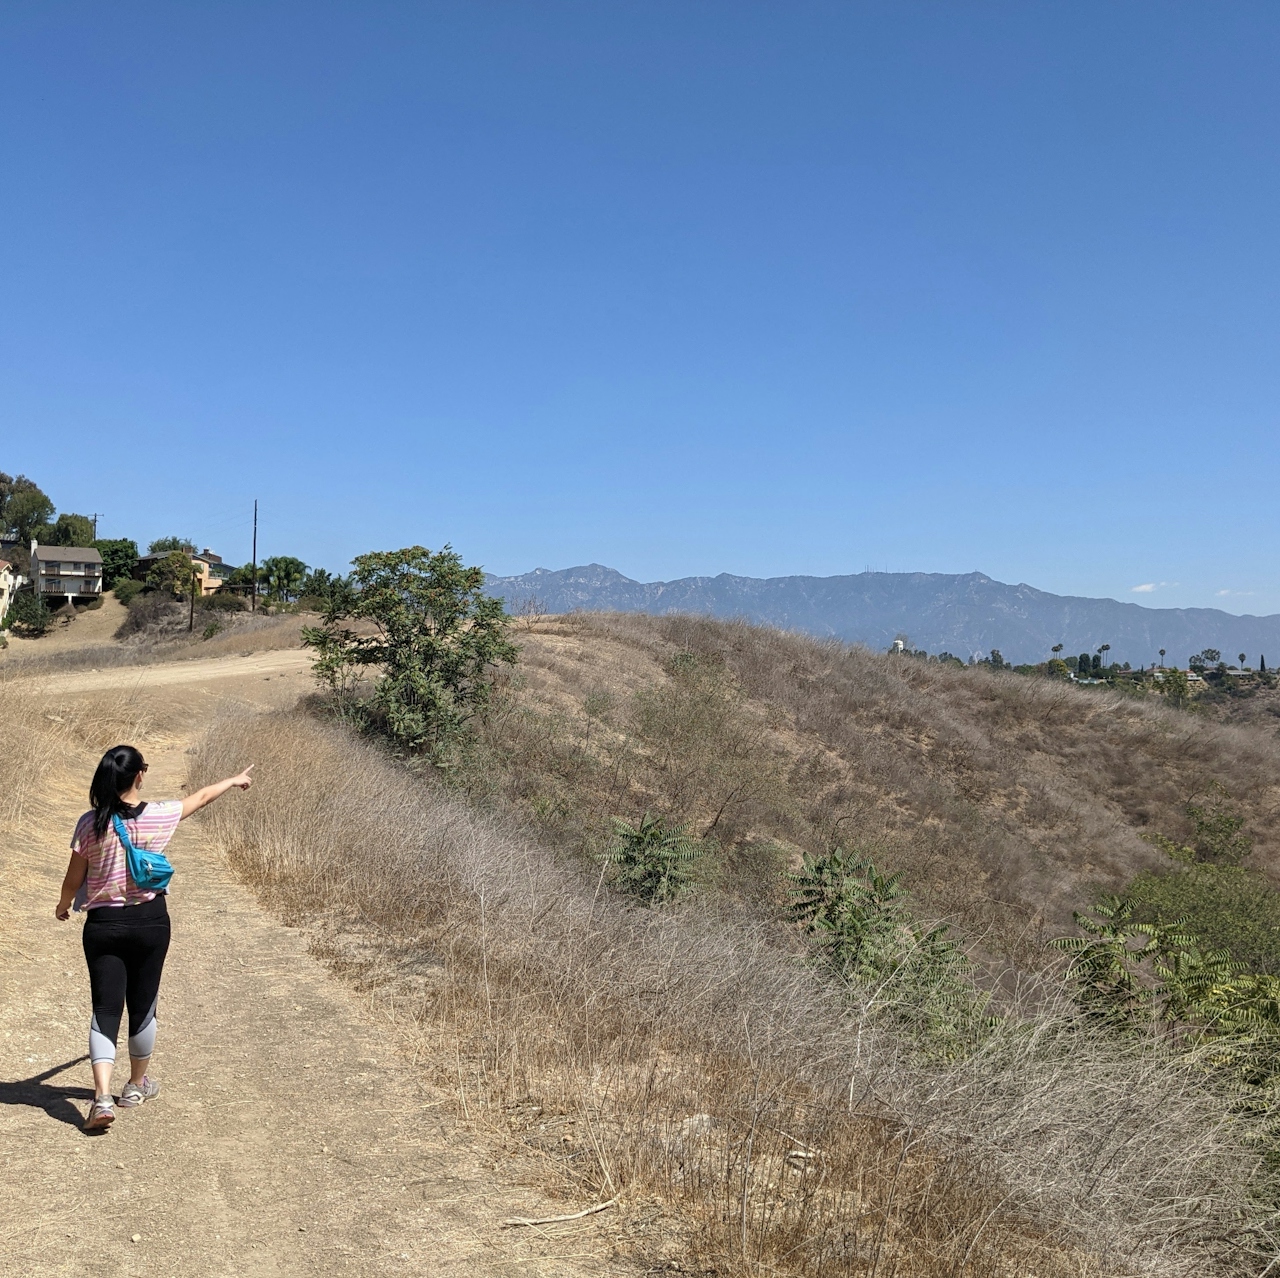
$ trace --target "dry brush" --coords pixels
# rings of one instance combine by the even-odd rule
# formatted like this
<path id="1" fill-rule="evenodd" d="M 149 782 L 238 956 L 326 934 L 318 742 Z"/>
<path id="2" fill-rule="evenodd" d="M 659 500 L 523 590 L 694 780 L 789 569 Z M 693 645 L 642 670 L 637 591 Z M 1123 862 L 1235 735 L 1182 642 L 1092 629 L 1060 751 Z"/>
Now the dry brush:
<path id="1" fill-rule="evenodd" d="M 714 898 L 666 912 L 631 909 L 588 873 L 334 726 L 300 713 L 222 722 L 195 761 L 197 782 L 254 757 L 260 781 L 244 803 L 212 809 L 214 834 L 239 873 L 285 913 L 323 927 L 331 955 L 407 997 L 434 1044 L 428 1063 L 466 1118 L 520 1132 L 576 1201 L 658 1195 L 688 1221 L 688 1250 L 718 1272 L 938 1276 L 1257 1273 L 1268 1248 L 1265 1214 L 1250 1205 L 1255 1164 L 1222 1104 L 1156 1046 L 1095 1038 L 1040 991 L 1035 1012 L 1011 1016 L 973 1055 L 930 1065 L 877 1016 L 871 1000 L 822 981 L 793 933 Z"/>

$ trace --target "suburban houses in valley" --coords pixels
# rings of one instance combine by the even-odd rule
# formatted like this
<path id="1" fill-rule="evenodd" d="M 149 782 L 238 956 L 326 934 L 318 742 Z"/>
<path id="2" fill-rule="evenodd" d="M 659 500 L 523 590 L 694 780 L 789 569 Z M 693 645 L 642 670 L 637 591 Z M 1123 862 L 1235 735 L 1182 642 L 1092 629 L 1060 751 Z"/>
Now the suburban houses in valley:
<path id="1" fill-rule="evenodd" d="M 68 603 L 88 603 L 102 595 L 102 557 L 97 549 L 87 547 L 45 546 L 32 540 L 30 551 L 30 577 L 35 591 L 51 607 L 61 607 Z"/>

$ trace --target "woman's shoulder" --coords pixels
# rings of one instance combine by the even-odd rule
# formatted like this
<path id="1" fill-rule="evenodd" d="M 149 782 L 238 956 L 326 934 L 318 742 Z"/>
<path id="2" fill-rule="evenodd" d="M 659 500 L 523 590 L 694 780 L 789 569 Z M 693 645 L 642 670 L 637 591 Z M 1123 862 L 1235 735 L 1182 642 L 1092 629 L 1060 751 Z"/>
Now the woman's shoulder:
<path id="1" fill-rule="evenodd" d="M 183 801 L 179 798 L 170 800 L 148 801 L 137 819 L 144 824 L 148 820 L 163 823 L 181 815 Z"/>
<path id="2" fill-rule="evenodd" d="M 93 827 L 95 812 L 91 809 L 80 817 L 76 824 L 71 841 L 71 849 L 79 852 L 84 844 L 94 838 Z"/>

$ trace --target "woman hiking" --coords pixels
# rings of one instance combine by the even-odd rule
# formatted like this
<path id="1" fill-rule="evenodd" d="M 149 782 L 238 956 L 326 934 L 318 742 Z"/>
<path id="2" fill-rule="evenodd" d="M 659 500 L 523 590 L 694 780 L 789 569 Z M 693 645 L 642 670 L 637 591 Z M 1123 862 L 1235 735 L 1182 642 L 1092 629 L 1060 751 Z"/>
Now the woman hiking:
<path id="1" fill-rule="evenodd" d="M 148 766 L 138 749 L 122 744 L 105 752 L 89 786 L 92 809 L 79 819 L 70 843 L 71 855 L 56 911 L 57 920 L 67 920 L 73 907 L 88 910 L 82 940 L 90 978 L 92 1011 L 89 1040 L 95 1095 L 84 1126 L 87 1131 L 104 1131 L 114 1121 L 116 1104 L 111 1087 L 120 1022 L 127 1003 L 129 1018 L 130 1079 L 118 1098 L 120 1108 L 133 1108 L 158 1095 L 159 1085 L 146 1074 L 156 1037 L 156 1008 L 162 969 L 171 937 L 165 890 L 139 887 L 130 871 L 130 852 L 161 854 L 181 821 L 235 787 L 246 791 L 252 783 L 250 769 L 199 790 L 184 799 L 148 803 L 139 797 Z"/>

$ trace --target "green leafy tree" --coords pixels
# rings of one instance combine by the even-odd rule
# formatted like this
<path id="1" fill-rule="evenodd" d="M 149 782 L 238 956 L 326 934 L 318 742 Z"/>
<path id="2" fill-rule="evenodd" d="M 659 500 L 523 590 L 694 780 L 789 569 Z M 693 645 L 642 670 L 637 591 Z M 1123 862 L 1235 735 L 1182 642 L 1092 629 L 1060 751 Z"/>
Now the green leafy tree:
<path id="1" fill-rule="evenodd" d="M 1216 666 L 1221 663 L 1221 654 L 1218 649 L 1207 648 L 1189 658 L 1188 664 L 1191 669 L 1201 672 L 1212 666 Z"/>
<path id="2" fill-rule="evenodd" d="M 332 607 L 350 596 L 351 588 L 349 580 L 340 574 L 334 574 L 323 568 L 317 568 L 308 572 L 301 583 L 299 595 L 301 599 L 318 601 L 326 607 Z"/>
<path id="3" fill-rule="evenodd" d="M 1091 659 L 1089 653 L 1082 653 L 1078 655 L 1076 668 L 1079 678 L 1088 678 L 1091 668 Z"/>
<path id="4" fill-rule="evenodd" d="M 1162 673 L 1162 678 L 1158 686 L 1166 701 L 1175 707 L 1184 708 L 1191 704 L 1191 687 L 1186 673 L 1176 668 L 1167 668 Z"/>
<path id="5" fill-rule="evenodd" d="M 149 543 L 148 554 L 157 554 L 176 551 L 194 551 L 194 544 L 190 539 L 177 536 L 165 536 L 156 539 Z"/>
<path id="6" fill-rule="evenodd" d="M 59 515 L 54 523 L 44 534 L 41 540 L 44 544 L 87 548 L 93 545 L 94 530 L 92 520 L 87 516 L 68 513 L 64 513 Z"/>
<path id="7" fill-rule="evenodd" d="M 23 590 L 14 595 L 7 613 L 0 624 L 0 629 L 12 629 L 15 633 L 24 637 L 39 637 L 46 633 L 52 622 L 52 615 L 41 597 L 30 590 Z"/>
<path id="8" fill-rule="evenodd" d="M 298 597 L 307 572 L 307 564 L 293 556 L 274 556 L 264 560 L 259 567 L 259 577 L 260 587 L 269 598 L 289 603 Z"/>
<path id="9" fill-rule="evenodd" d="M 687 827 L 682 825 L 668 825 L 663 818 L 646 814 L 635 827 L 620 818 L 613 818 L 613 844 L 603 857 L 604 863 L 612 868 L 610 880 L 615 888 L 650 905 L 668 904 L 687 892 L 695 880 L 696 864 L 702 853 L 702 844 L 688 836 Z"/>
<path id="10" fill-rule="evenodd" d="M 254 565 L 250 562 L 230 571 L 224 579 L 224 586 L 243 588 L 247 590 L 251 587 L 254 579 Z M 261 566 L 258 570 L 259 591 L 262 591 L 261 574 Z"/>
<path id="11" fill-rule="evenodd" d="M 17 537 L 20 542 L 27 543 L 34 537 L 38 539 L 43 536 L 55 513 L 54 504 L 34 482 L 22 474 L 14 477 L 0 472 L 0 530 Z"/>
<path id="12" fill-rule="evenodd" d="M 103 564 L 103 586 L 104 590 L 113 588 L 122 581 L 130 579 L 139 561 L 138 545 L 131 539 L 104 539 L 91 543 L 101 553 Z"/>
<path id="13" fill-rule="evenodd" d="M 175 596 L 186 597 L 195 586 L 197 576 L 191 559 L 180 550 L 172 550 L 162 559 L 153 564 L 148 571 L 145 584 L 153 590 L 165 591 Z"/>
<path id="14" fill-rule="evenodd" d="M 436 553 L 417 546 L 395 551 L 370 553 L 354 559 L 349 591 L 325 613 L 323 626 L 304 628 L 303 642 L 316 651 L 315 676 L 346 698 L 352 698 L 359 675 L 373 667 L 381 672 L 366 708 L 379 716 L 390 738 L 413 752 L 425 751 L 442 761 L 444 748 L 465 729 L 471 717 L 489 702 L 493 666 L 514 663 L 519 653 L 507 636 L 508 619 L 501 600 L 483 594 L 483 570 L 466 566 L 449 546 Z M 375 634 L 360 633 L 343 623 L 350 620 L 374 627 Z"/>

